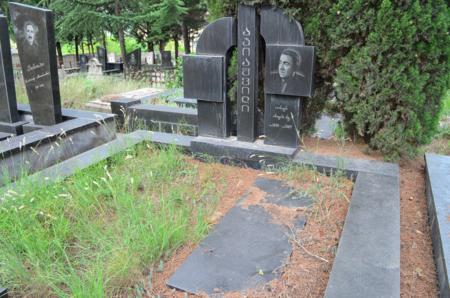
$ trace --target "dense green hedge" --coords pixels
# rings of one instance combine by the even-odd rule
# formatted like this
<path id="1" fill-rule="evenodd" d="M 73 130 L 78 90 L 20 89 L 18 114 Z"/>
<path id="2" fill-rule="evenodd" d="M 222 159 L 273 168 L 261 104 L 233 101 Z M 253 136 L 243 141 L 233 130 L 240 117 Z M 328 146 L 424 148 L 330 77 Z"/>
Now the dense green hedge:
<path id="1" fill-rule="evenodd" d="M 449 7 L 445 0 L 423 1 L 340 0 L 336 1 L 324 0 L 311 1 L 301 0 L 244 1 L 248 4 L 271 4 L 286 8 L 287 13 L 299 21 L 303 26 L 307 44 L 318 46 L 316 81 L 316 95 L 309 103 L 305 114 L 308 118 L 308 124 L 324 108 L 326 101 L 335 98 L 339 109 L 345 116 L 345 123 L 348 131 L 364 138 L 372 148 L 379 149 L 388 158 L 414 155 L 419 145 L 428 142 L 436 131 L 441 107 L 441 99 L 450 84 L 449 68 L 450 37 L 449 32 L 450 16 Z M 210 18 L 236 12 L 236 0 L 207 0 L 210 7 L 215 6 Z"/>

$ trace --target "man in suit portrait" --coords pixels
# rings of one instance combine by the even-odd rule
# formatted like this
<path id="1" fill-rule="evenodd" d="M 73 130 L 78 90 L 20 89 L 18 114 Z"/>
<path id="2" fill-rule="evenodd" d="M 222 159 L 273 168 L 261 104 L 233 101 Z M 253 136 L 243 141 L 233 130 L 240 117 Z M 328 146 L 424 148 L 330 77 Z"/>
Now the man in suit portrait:
<path id="1" fill-rule="evenodd" d="M 285 48 L 280 55 L 278 67 L 278 79 L 277 79 L 281 94 L 288 94 L 295 93 L 296 87 L 296 81 L 298 82 L 299 78 L 304 77 L 300 70 L 302 59 L 301 55 L 294 49 L 290 48 Z"/>
<path id="2" fill-rule="evenodd" d="M 38 29 L 36 25 L 32 22 L 30 21 L 26 21 L 24 24 L 24 31 L 25 39 L 29 46 L 35 46 L 36 44 L 36 34 L 38 33 Z"/>

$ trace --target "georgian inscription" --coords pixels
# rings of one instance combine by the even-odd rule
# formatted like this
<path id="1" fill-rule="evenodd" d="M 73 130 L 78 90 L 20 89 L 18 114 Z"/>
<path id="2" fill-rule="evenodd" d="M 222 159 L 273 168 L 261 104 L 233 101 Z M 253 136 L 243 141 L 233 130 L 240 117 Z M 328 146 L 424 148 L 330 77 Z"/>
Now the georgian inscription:
<path id="1" fill-rule="evenodd" d="M 259 29 L 257 14 L 255 7 L 243 5 L 240 5 L 238 11 L 238 74 L 237 111 L 238 115 L 237 124 L 237 136 L 239 141 L 248 141 L 253 142 L 256 137 L 256 117 L 255 113 L 256 99 L 258 87 L 258 63 Z"/>
<path id="2" fill-rule="evenodd" d="M 251 33 L 247 26 L 242 33 L 243 37 L 242 44 L 242 51 L 241 56 L 242 54 L 241 73 L 241 86 L 240 90 L 241 98 L 240 96 L 241 104 L 241 112 L 249 113 L 250 111 L 249 100 L 250 102 L 250 87 L 251 77 L 250 79 L 251 71 L 251 67 L 250 69 L 251 64 L 249 59 L 251 54 L 251 48 L 250 50 L 251 43 L 251 39 L 250 41 Z"/>
<path id="3" fill-rule="evenodd" d="M 27 75 L 27 79 L 25 79 L 25 83 L 29 85 L 35 90 L 37 90 L 41 88 L 44 88 L 47 81 L 46 77 L 50 76 L 50 73 L 43 63 L 39 63 L 35 64 L 27 65 L 26 69 Z"/>
<path id="4" fill-rule="evenodd" d="M 271 116 L 271 122 L 268 127 L 283 129 L 292 129 L 294 128 L 293 123 L 293 115 L 288 106 L 283 104 L 279 104 L 274 106 L 273 110 L 273 114 Z"/>

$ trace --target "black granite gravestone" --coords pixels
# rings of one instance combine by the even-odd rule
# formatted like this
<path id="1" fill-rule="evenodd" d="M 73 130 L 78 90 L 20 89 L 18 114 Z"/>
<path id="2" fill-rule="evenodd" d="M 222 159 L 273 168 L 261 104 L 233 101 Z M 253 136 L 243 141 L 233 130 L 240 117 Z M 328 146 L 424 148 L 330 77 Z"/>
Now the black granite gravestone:
<path id="1" fill-rule="evenodd" d="M 198 131 L 200 136 L 206 136 L 224 138 L 230 136 L 230 112 L 228 108 L 229 105 L 227 95 L 228 88 L 226 83 L 227 73 L 227 67 L 230 57 L 230 49 L 236 45 L 236 26 L 235 19 L 230 17 L 226 17 L 217 20 L 206 27 L 202 33 L 198 41 L 195 55 L 184 56 L 184 93 L 186 98 L 198 99 L 197 103 L 198 107 Z"/>
<path id="2" fill-rule="evenodd" d="M 304 46 L 304 37 L 302 27 L 298 22 L 290 20 L 281 9 L 266 7 L 261 10 L 261 34 L 266 43 L 265 84 L 265 126 L 266 144 L 294 147 L 298 147 L 300 138 L 301 104 L 301 96 L 311 97 L 313 93 L 314 47 Z"/>
<path id="3" fill-rule="evenodd" d="M 128 67 L 132 70 L 140 70 L 141 68 L 141 49 L 137 49 L 126 55 L 128 56 L 126 56 Z"/>
<path id="4" fill-rule="evenodd" d="M 172 59 L 170 51 L 161 51 L 161 63 L 163 67 L 173 67 Z"/>
<path id="5" fill-rule="evenodd" d="M 9 6 L 14 30 L 26 88 L 33 116 L 34 125 L 53 125 L 62 121 L 62 117 L 56 54 L 55 45 L 55 36 L 53 24 L 53 15 L 51 11 L 17 3 L 10 3 Z"/>
<path id="6" fill-rule="evenodd" d="M 107 66 L 107 60 L 108 62 L 107 56 L 107 52 L 105 48 L 97 46 L 97 57 L 98 61 L 102 64 L 102 69 L 105 70 L 106 70 Z"/>
<path id="7" fill-rule="evenodd" d="M 17 110 L 17 106 L 15 90 L 10 44 L 8 28 L 7 19 L 4 15 L 0 14 L 0 122 L 12 123 L 19 121 L 19 115 Z"/>
<path id="8" fill-rule="evenodd" d="M 88 65 L 89 57 L 86 55 L 82 54 L 81 56 L 80 54 L 79 68 L 80 66 L 80 72 L 87 72 L 88 70 Z"/>
<path id="9" fill-rule="evenodd" d="M 258 73 L 259 39 L 259 21 L 256 8 L 252 6 L 239 5 L 238 12 L 238 80 L 237 103 L 237 137 L 239 141 L 244 141 L 253 142 L 256 137 L 256 106 L 258 95 Z"/>

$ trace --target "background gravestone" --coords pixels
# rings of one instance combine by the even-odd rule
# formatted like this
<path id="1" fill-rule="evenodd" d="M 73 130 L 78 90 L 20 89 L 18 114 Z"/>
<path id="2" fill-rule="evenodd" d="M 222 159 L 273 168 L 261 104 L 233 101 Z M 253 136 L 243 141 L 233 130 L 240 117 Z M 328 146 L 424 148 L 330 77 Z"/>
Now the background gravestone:
<path id="1" fill-rule="evenodd" d="M 9 6 L 21 64 L 25 84 L 33 116 L 34 125 L 53 125 L 62 121 L 61 103 L 60 98 L 55 42 L 53 22 L 53 15 L 51 11 L 17 3 L 10 3 Z"/>
<path id="2" fill-rule="evenodd" d="M 105 71 L 107 67 L 107 52 L 105 48 L 97 46 L 97 57 L 98 61 L 102 64 L 102 68 L 104 72 Z"/>
<path id="3" fill-rule="evenodd" d="M 80 72 L 86 72 L 88 71 L 88 67 L 89 57 L 86 55 L 82 54 L 81 56 L 80 54 L 79 68 L 80 66 Z"/>
<path id="4" fill-rule="evenodd" d="M 161 51 L 161 63 L 163 67 L 173 67 L 171 53 L 170 51 Z"/>
<path id="5" fill-rule="evenodd" d="M 0 11 L 0 122 L 4 122 L 11 123 L 19 121 L 19 115 L 17 110 L 17 106 L 15 89 L 10 44 L 7 19 Z"/>
<path id="6" fill-rule="evenodd" d="M 126 59 L 127 59 L 127 63 L 131 70 L 140 70 L 141 68 L 141 49 L 137 49 L 127 54 Z"/>

